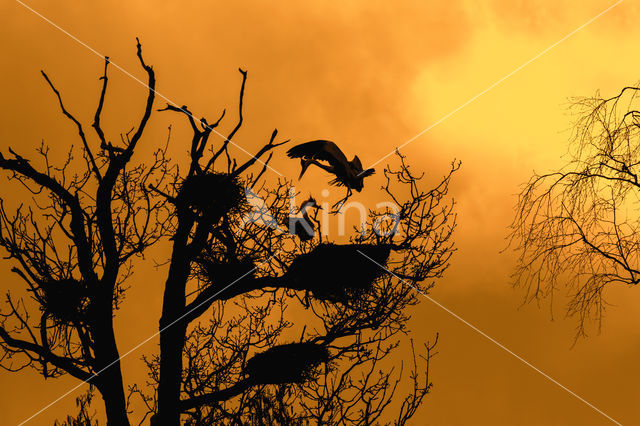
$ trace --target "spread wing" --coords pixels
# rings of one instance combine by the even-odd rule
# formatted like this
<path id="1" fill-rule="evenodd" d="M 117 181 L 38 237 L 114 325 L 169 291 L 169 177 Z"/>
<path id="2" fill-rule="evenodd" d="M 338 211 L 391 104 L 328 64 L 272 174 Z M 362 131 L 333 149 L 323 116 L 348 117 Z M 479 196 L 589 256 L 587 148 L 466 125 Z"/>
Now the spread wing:
<path id="1" fill-rule="evenodd" d="M 321 160 L 329 162 L 333 166 L 343 168 L 348 164 L 347 158 L 337 145 L 333 142 L 325 140 L 316 140 L 296 145 L 287 151 L 287 155 L 291 158 L 300 158 Z"/>

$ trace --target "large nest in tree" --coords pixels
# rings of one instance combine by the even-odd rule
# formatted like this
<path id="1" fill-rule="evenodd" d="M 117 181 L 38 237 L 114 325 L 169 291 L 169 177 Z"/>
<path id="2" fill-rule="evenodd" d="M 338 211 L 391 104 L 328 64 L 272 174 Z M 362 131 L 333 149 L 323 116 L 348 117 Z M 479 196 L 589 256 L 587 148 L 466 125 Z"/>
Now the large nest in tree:
<path id="1" fill-rule="evenodd" d="M 81 319 L 86 314 L 90 302 L 88 289 L 83 282 L 70 278 L 66 279 L 52 280 L 41 283 L 42 297 L 43 301 L 42 308 L 52 316 L 61 321 L 67 323 Z"/>
<path id="2" fill-rule="evenodd" d="M 196 261 L 196 275 L 202 280 L 208 283 L 212 283 L 221 286 L 225 286 L 233 283 L 235 285 L 255 277 L 255 263 L 249 258 L 225 260 L 218 259 L 207 256 L 200 256 Z"/>
<path id="3" fill-rule="evenodd" d="M 362 295 L 372 288 L 373 283 L 387 271 L 379 265 L 385 266 L 390 254 L 390 245 L 358 244 L 320 244 L 310 252 L 299 256 L 293 261 L 284 276 L 291 288 L 310 291 L 316 299 L 345 303 Z"/>
<path id="4" fill-rule="evenodd" d="M 247 362 L 246 371 L 250 379 L 259 384 L 272 384 L 301 383 L 315 378 L 316 368 L 320 364 L 329 360 L 330 352 L 325 346 L 309 342 L 302 342 L 279 345 L 270 348 L 264 352 L 256 354 Z"/>
<path id="5" fill-rule="evenodd" d="M 193 175 L 184 180 L 181 185 L 178 196 L 178 200 L 197 211 L 206 217 L 216 219 L 232 211 L 240 209 L 246 201 L 244 187 L 238 178 L 224 173 L 217 173 L 198 174 Z"/>

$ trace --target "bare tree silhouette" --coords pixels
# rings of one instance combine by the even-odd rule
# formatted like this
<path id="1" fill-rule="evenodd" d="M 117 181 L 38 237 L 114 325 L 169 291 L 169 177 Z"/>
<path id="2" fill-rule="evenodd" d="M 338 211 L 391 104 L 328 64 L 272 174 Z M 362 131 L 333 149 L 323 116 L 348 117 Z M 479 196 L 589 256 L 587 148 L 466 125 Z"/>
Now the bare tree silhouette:
<path id="1" fill-rule="evenodd" d="M 594 318 L 600 326 L 606 304 L 603 298 L 604 288 L 615 284 L 636 285 L 640 278 L 638 228 L 640 224 L 637 212 L 639 197 L 638 167 L 640 163 L 640 146 L 639 142 L 640 114 L 638 107 L 639 87 L 625 87 L 617 96 L 603 99 L 598 93 L 594 97 L 579 99 L 573 104 L 578 116 L 572 137 L 567 164 L 559 171 L 540 175 L 534 174 L 520 194 L 511 231 L 511 242 L 517 244 L 520 255 L 518 268 L 515 275 L 516 284 L 525 287 L 528 301 L 552 296 L 561 287 L 565 287 L 569 294 L 568 314 L 578 318 L 577 337 L 585 335 L 585 324 Z"/>
<path id="2" fill-rule="evenodd" d="M 278 141 L 275 129 L 255 155 L 240 163 L 228 150 L 243 123 L 243 107 L 247 73 L 242 70 L 237 122 L 221 140 L 217 129 L 226 113 L 214 120 L 196 119 L 186 106 L 169 105 L 159 110 L 183 115 L 192 129 L 187 170 L 178 169 L 166 156 L 167 146 L 159 148 L 147 163 L 131 164 L 131 158 L 153 109 L 155 80 L 154 70 L 144 62 L 139 42 L 137 56 L 148 77 L 149 94 L 139 126 L 122 137 L 121 143 L 112 144 L 101 129 L 100 118 L 107 88 L 107 57 L 93 126 L 100 147 L 94 150 L 79 121 L 64 106 L 59 92 L 43 72 L 64 113 L 76 126 L 82 143 L 80 160 L 71 153 L 62 167 L 51 166 L 46 145 L 38 150 L 44 165 L 39 169 L 10 149 L 11 158 L 0 157 L 0 165 L 34 197 L 33 207 L 17 206 L 13 215 L 0 203 L 0 244 L 15 263 L 14 272 L 26 283 L 29 299 L 8 296 L 0 332 L 4 368 L 19 370 L 30 365 L 48 378 L 68 374 L 92 384 L 104 399 L 108 424 L 129 425 L 130 398 L 139 397 L 148 410 L 139 417 L 157 425 L 198 424 L 366 424 L 393 419 L 402 425 L 415 414 L 431 386 L 427 370 L 436 342 L 421 344 L 417 351 L 407 333 L 410 310 L 418 301 L 415 289 L 426 292 L 445 271 L 454 250 L 452 237 L 456 222 L 453 202 L 448 195 L 449 182 L 460 164 L 453 162 L 447 175 L 428 190 L 398 152 L 397 166 L 385 168 L 386 184 L 380 192 L 399 206 L 397 210 L 369 211 L 366 228 L 354 230 L 347 243 L 328 240 L 317 231 L 309 239 L 255 219 L 256 209 L 247 202 L 248 192 L 262 199 L 275 224 L 289 223 L 291 182 L 283 178 L 271 184 L 265 176 L 276 149 L 288 141 Z M 130 385 L 126 398 L 113 321 L 131 274 L 133 258 L 163 238 L 171 245 L 159 328 L 160 352 L 143 357 L 150 372 L 147 385 Z M 67 417 L 66 424 L 91 419 L 91 393 L 78 400 L 79 415 Z M 390 356 L 401 344 L 413 351 L 406 368 Z M 398 391 L 409 386 L 406 396 Z"/>
<path id="3" fill-rule="evenodd" d="M 7 307 L 2 314 L 0 333 L 3 351 L 2 366 L 17 371 L 27 366 L 34 367 L 47 378 L 67 374 L 95 385 L 104 399 L 107 417 L 111 424 L 128 424 L 125 395 L 113 322 L 114 313 L 122 299 L 125 281 L 130 274 L 131 260 L 159 239 L 163 233 L 165 219 L 158 215 L 165 201 L 161 199 L 152 200 L 144 187 L 165 173 L 167 164 L 162 149 L 146 164 L 127 167 L 145 128 L 152 110 L 155 83 L 154 70 L 143 61 L 141 46 L 138 42 L 137 53 L 140 63 L 147 74 L 149 90 L 146 103 L 137 128 L 128 133 L 121 146 L 114 146 L 106 139 L 99 123 L 108 83 L 106 58 L 100 95 L 92 126 L 100 143 L 99 149 L 94 149 L 81 123 L 67 110 L 57 89 L 46 74 L 42 74 L 56 96 L 63 114 L 76 126 L 81 144 L 80 158 L 70 149 L 66 161 L 58 167 L 50 163 L 48 146 L 42 145 L 38 151 L 42 165 L 37 166 L 11 149 L 9 158 L 0 154 L 0 166 L 35 199 L 31 207 L 21 203 L 12 214 L 4 202 L 0 203 L 0 244 L 15 266 L 11 269 L 25 282 L 28 295 L 37 305 L 7 294 Z"/>

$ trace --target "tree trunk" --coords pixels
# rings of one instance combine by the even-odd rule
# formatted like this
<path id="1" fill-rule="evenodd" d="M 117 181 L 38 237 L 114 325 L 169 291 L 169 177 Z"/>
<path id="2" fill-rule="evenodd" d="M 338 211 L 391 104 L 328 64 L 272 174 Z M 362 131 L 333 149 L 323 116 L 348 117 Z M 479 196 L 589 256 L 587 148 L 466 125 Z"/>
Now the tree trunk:
<path id="1" fill-rule="evenodd" d="M 160 367 L 160 378 L 158 388 L 158 409 L 157 424 L 164 426 L 179 426 L 180 412 L 179 408 L 182 370 L 182 353 L 184 345 L 186 326 L 177 324 L 168 328 L 165 332 L 161 333 L 160 340 L 160 350 L 161 354 Z M 161 328 L 168 323 L 162 317 L 160 323 Z"/>
<path id="2" fill-rule="evenodd" d="M 115 426 L 129 426 L 129 421 L 127 415 L 125 394 L 119 354 L 117 349 L 113 327 L 111 320 L 111 308 L 109 305 L 108 314 L 108 320 L 98 321 L 93 325 L 94 336 L 95 340 L 95 370 L 100 373 L 93 381 L 96 385 L 104 400 L 107 419 L 107 424 Z M 98 318 L 105 318 L 105 315 L 99 315 Z M 111 305 L 111 297 L 107 300 Z"/>
<path id="3" fill-rule="evenodd" d="M 158 385 L 158 412 L 152 423 L 164 426 L 179 426 L 180 410 L 179 406 L 182 374 L 182 354 L 185 342 L 187 320 L 178 320 L 184 313 L 186 302 L 185 292 L 186 284 L 189 274 L 190 256 L 187 250 L 187 241 L 192 222 L 184 220 L 180 222 L 174 238 L 171 263 L 164 291 L 162 315 L 159 322 L 160 332 L 160 377 Z"/>
<path id="4" fill-rule="evenodd" d="M 129 422 L 126 409 L 126 400 L 124 392 L 119 362 L 101 374 L 104 382 L 98 387 L 104 401 L 108 426 L 128 426 Z M 109 373 L 112 368 L 113 372 Z"/>

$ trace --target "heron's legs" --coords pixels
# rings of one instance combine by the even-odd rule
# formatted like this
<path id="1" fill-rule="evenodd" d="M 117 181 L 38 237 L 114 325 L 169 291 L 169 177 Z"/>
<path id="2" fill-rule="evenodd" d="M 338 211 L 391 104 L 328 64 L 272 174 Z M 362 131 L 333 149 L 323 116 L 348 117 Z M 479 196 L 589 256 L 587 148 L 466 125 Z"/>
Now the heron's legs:
<path id="1" fill-rule="evenodd" d="M 344 198 L 343 198 L 337 202 L 332 206 L 332 210 L 331 213 L 339 213 L 341 209 L 345 202 L 349 199 L 352 194 L 351 188 L 347 188 L 347 192 Z"/>

